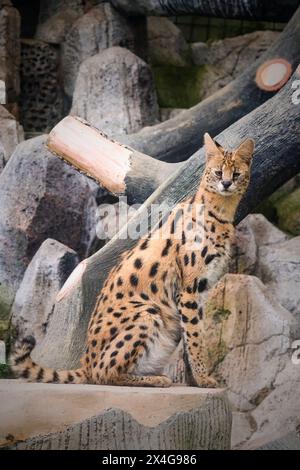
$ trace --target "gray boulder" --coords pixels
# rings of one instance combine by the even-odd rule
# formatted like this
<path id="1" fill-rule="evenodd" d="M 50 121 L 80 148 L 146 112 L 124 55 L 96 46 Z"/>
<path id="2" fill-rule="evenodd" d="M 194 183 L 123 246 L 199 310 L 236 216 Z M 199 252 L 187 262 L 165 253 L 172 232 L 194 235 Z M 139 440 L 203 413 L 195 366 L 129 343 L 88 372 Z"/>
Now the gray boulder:
<path id="1" fill-rule="evenodd" d="M 254 31 L 256 32 L 230 38 L 215 41 L 210 44 L 202 43 L 193 43 L 191 46 L 194 64 L 200 66 L 205 66 L 203 69 L 203 81 L 202 100 L 213 93 L 226 85 L 240 74 L 251 64 L 265 52 L 268 48 L 277 38 L 280 33 L 273 31 Z"/>
<path id="2" fill-rule="evenodd" d="M 81 0 L 40 0 L 40 4 L 39 21 L 40 24 L 45 22 L 56 14 L 58 13 L 62 13 L 69 8 L 76 12 L 79 16 L 84 13 L 84 2 Z"/>
<path id="3" fill-rule="evenodd" d="M 38 40 L 46 42 L 52 44 L 61 44 L 65 38 L 66 35 L 78 17 L 78 11 L 67 8 L 59 11 L 55 14 L 47 19 L 42 23 L 38 25 L 35 37 Z"/>
<path id="4" fill-rule="evenodd" d="M 110 47 L 119 45 L 134 50 L 134 33 L 129 20 L 122 16 L 108 3 L 103 3 L 93 8 L 75 22 L 66 37 L 62 47 L 62 73 L 64 84 L 64 90 L 69 97 L 72 97 L 76 79 L 80 64 L 86 59 Z"/>
<path id="5" fill-rule="evenodd" d="M 281 305 L 294 315 L 297 320 L 299 332 L 300 332 L 300 293 L 299 289 L 300 277 L 300 236 L 291 238 L 286 234 L 275 227 L 262 215 L 258 214 L 250 214 L 239 226 L 237 232 L 237 242 L 235 262 L 236 262 L 236 272 L 243 273 L 253 274 L 261 279 L 263 283 L 267 286 L 270 293 Z"/>
<path id="6" fill-rule="evenodd" d="M 20 66 L 20 16 L 18 10 L 10 6 L 8 2 L 5 2 L 0 8 L 0 79 L 5 83 L 6 93 L 6 103 L 15 103 L 18 98 L 20 90 L 20 76 L 19 72 Z"/>
<path id="7" fill-rule="evenodd" d="M 26 268 L 43 241 L 49 238 L 53 238 L 69 246 L 84 257 L 88 251 L 93 229 L 96 224 L 95 217 L 96 204 L 86 177 L 72 169 L 48 151 L 45 146 L 46 136 L 41 136 L 23 142 L 19 144 L 0 176 L 0 320 L 6 319 L 16 292 L 20 285 Z"/>
<path id="8" fill-rule="evenodd" d="M 4 107 L 0 105 L 0 141 L 3 146 L 4 157 L 3 155 L 3 168 L 18 144 L 24 139 L 23 129 L 16 120 Z M 1 162 L 0 164 L 0 173 L 1 171 Z"/>
<path id="9" fill-rule="evenodd" d="M 272 433 L 287 433 L 299 425 L 300 367 L 291 360 L 291 349 L 293 345 L 293 334 L 295 319 L 287 310 L 280 305 L 259 279 L 253 276 L 231 274 L 224 277 L 210 293 L 205 310 L 205 327 L 208 357 L 211 368 L 221 383 L 226 384 L 228 396 L 234 411 L 232 443 L 234 448 L 246 448 L 251 446 L 254 441 L 266 439 Z"/>
<path id="10" fill-rule="evenodd" d="M 28 266 L 15 298 L 11 313 L 11 323 L 20 339 L 27 335 L 33 335 L 38 344 L 46 334 L 48 324 L 52 314 L 56 296 L 60 289 L 79 261 L 77 254 L 66 246 L 52 239 L 46 239 L 42 244 L 36 253 Z"/>
<path id="11" fill-rule="evenodd" d="M 112 47 L 84 61 L 80 67 L 73 99 L 71 113 L 85 119 L 93 125 L 111 136 L 136 132 L 144 126 L 153 124 L 158 120 L 159 111 L 150 67 L 141 59 L 126 49 L 118 47 Z"/>
<path id="12" fill-rule="evenodd" d="M 0 174 L 3 169 L 6 163 L 6 153 L 3 145 L 0 139 Z"/>
<path id="13" fill-rule="evenodd" d="M 148 43 L 149 57 L 152 65 L 162 65 L 185 66 L 191 64 L 191 55 L 190 48 L 181 31 L 173 22 L 166 18 L 160 17 L 147 17 Z"/>

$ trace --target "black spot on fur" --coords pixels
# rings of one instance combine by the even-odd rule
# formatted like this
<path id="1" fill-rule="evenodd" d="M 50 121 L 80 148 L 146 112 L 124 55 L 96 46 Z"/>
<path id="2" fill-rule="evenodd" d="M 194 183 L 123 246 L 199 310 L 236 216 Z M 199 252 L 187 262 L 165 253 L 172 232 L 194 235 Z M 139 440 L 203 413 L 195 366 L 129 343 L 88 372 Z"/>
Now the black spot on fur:
<path id="1" fill-rule="evenodd" d="M 123 347 L 124 346 L 124 342 L 123 341 L 119 341 L 116 345 L 117 348 L 119 349 Z"/>
<path id="2" fill-rule="evenodd" d="M 157 273 L 159 265 L 159 262 L 156 262 L 152 264 L 149 274 L 150 277 L 154 277 Z"/>
<path id="3" fill-rule="evenodd" d="M 143 300 L 149 300 L 149 296 L 147 294 L 143 293 L 141 293 L 140 296 L 141 296 Z"/>
<path id="4" fill-rule="evenodd" d="M 58 371 L 53 371 L 52 381 L 55 382 L 59 382 L 59 376 L 57 372 Z"/>
<path id="5" fill-rule="evenodd" d="M 198 324 L 199 320 L 198 317 L 195 316 L 190 322 L 191 323 L 194 325 Z"/>
<path id="6" fill-rule="evenodd" d="M 120 292 L 119 291 L 116 295 L 117 300 L 118 299 L 122 299 L 124 296 L 124 294 Z"/>
<path id="7" fill-rule="evenodd" d="M 158 312 L 159 311 L 155 308 L 148 308 L 147 311 L 148 313 L 153 314 L 157 314 Z"/>
<path id="8" fill-rule="evenodd" d="M 142 260 L 139 258 L 137 258 L 134 262 L 134 267 L 137 269 L 141 269 L 142 265 Z"/>
<path id="9" fill-rule="evenodd" d="M 184 305 L 186 308 L 194 310 L 198 308 L 198 306 L 197 302 L 193 301 L 194 302 L 189 301 L 184 304 Z"/>
<path id="10" fill-rule="evenodd" d="M 147 239 L 145 240 L 144 240 L 140 246 L 141 251 L 142 250 L 145 250 L 148 246 L 148 244 L 149 240 Z"/>
<path id="11" fill-rule="evenodd" d="M 123 285 L 123 281 L 121 277 L 119 277 L 117 281 L 117 286 L 122 286 Z"/>
<path id="12" fill-rule="evenodd" d="M 37 376 L 36 380 L 39 382 L 43 380 L 44 376 L 44 369 L 42 368 L 40 368 L 38 373 Z"/>
<path id="13" fill-rule="evenodd" d="M 184 256 L 184 264 L 186 267 L 189 263 L 189 257 L 186 253 Z"/>
<path id="14" fill-rule="evenodd" d="M 131 274 L 130 277 L 130 281 L 131 285 L 135 287 L 137 286 L 139 281 L 137 276 L 135 274 Z"/>
<path id="15" fill-rule="evenodd" d="M 198 292 L 200 293 L 204 291 L 205 289 L 206 291 L 207 285 L 207 280 L 206 278 L 202 278 L 202 280 L 201 278 L 198 284 Z"/>
<path id="16" fill-rule="evenodd" d="M 166 245 L 165 246 L 163 250 L 162 251 L 161 256 L 163 257 L 168 255 L 170 247 L 172 246 L 172 242 L 171 239 L 167 239 Z"/>
<path id="17" fill-rule="evenodd" d="M 97 340 L 94 339 L 92 342 L 92 346 L 95 347 L 97 344 Z"/>
<path id="18" fill-rule="evenodd" d="M 151 292 L 155 294 L 158 292 L 158 288 L 156 284 L 155 284 L 153 281 L 150 285 Z"/>
<path id="19" fill-rule="evenodd" d="M 219 254 L 209 254 L 211 255 L 207 255 L 205 259 L 205 263 L 206 265 L 210 263 L 214 258 L 220 256 Z"/>
<path id="20" fill-rule="evenodd" d="M 204 257 L 206 256 L 208 249 L 208 247 L 206 246 L 202 249 L 201 254 L 201 256 Z"/>

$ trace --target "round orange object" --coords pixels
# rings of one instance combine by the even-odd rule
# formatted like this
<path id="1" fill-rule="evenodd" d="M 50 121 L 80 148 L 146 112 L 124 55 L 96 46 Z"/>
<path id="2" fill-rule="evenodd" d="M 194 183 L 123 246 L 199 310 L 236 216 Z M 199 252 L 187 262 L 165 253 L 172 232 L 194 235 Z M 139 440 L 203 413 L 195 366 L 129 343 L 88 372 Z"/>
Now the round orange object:
<path id="1" fill-rule="evenodd" d="M 259 67 L 257 71 L 255 80 L 258 87 L 264 90 L 269 91 L 276 91 L 280 89 L 287 82 L 290 77 L 292 73 L 292 68 L 290 63 L 286 59 L 277 58 L 268 61 L 264 63 Z"/>

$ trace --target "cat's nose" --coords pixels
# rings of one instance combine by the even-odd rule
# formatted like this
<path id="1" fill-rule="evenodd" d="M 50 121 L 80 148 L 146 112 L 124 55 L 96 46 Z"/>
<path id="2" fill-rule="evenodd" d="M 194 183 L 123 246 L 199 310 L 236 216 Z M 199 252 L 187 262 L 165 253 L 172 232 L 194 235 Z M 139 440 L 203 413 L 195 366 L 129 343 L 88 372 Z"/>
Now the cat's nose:
<path id="1" fill-rule="evenodd" d="M 222 183 L 223 186 L 226 191 L 231 185 L 233 183 L 229 180 L 223 180 Z"/>

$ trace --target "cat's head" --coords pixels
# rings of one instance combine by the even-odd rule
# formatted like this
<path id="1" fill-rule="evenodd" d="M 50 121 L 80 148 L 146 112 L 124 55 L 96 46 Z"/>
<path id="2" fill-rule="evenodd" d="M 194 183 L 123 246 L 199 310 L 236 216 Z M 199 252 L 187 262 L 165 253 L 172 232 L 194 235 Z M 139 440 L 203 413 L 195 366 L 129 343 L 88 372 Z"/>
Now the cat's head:
<path id="1" fill-rule="evenodd" d="M 250 138 L 245 139 L 234 151 L 227 151 L 221 146 L 215 143 L 208 133 L 205 133 L 204 138 L 207 162 L 203 178 L 207 190 L 224 196 L 239 195 L 243 195 L 248 187 L 250 176 L 252 157 L 254 150 L 254 140 Z"/>

